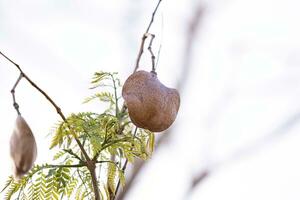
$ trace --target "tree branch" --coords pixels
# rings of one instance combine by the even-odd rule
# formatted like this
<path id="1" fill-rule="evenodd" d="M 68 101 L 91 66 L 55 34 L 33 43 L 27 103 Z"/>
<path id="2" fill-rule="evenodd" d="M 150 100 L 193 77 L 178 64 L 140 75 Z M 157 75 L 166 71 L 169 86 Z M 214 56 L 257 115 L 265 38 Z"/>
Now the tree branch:
<path id="1" fill-rule="evenodd" d="M 96 173 L 96 166 L 94 161 L 87 161 L 87 166 L 92 178 L 92 183 L 95 196 L 95 200 L 100 200 L 100 190 L 99 190 L 97 178 Z"/>
<path id="2" fill-rule="evenodd" d="M 37 90 L 47 99 L 56 110 L 56 111 L 58 114 L 66 124 L 67 124 L 70 131 L 70 132 L 75 139 L 82 152 L 87 160 L 89 160 L 89 157 L 87 153 L 83 147 L 81 143 L 78 139 L 77 135 L 72 131 L 70 126 L 69 126 L 65 116 L 62 112 L 60 107 L 52 100 L 48 94 L 44 91 L 35 83 L 27 76 L 18 64 L 17 64 L 0 51 L 0 54 L 13 64 L 15 65 L 22 75 L 23 79 L 24 78 Z M 13 91 L 15 88 L 14 86 Z"/>
<path id="3" fill-rule="evenodd" d="M 155 16 L 160 4 L 162 1 L 163 0 L 159 0 L 156 6 L 156 7 L 153 12 L 152 15 L 151 19 L 145 33 L 143 35 L 140 46 L 138 55 L 136 61 L 136 63 L 133 73 L 136 72 L 139 67 L 139 63 L 142 55 L 144 51 L 144 45 L 146 40 L 149 35 L 150 34 L 148 34 L 151 27 L 154 21 Z"/>
<path id="4" fill-rule="evenodd" d="M 100 200 L 100 195 L 98 186 L 97 181 L 97 179 L 95 171 L 95 163 L 91 161 L 86 151 L 78 138 L 78 137 L 74 131 L 73 131 L 61 109 L 52 99 L 48 94 L 44 91 L 34 82 L 26 75 L 19 65 L 3 53 L 0 50 L 0 54 L 15 66 L 20 72 L 22 76 L 16 83 L 12 93 L 14 99 L 14 91 L 19 81 L 22 77 L 24 78 L 37 90 L 47 99 L 56 110 L 58 114 L 67 125 L 69 130 L 71 134 L 74 138 L 86 160 L 86 163 L 91 174 L 92 181 L 96 200 Z M 15 108 L 17 107 L 16 105 Z M 94 166 L 91 165 L 93 164 Z"/>
<path id="5" fill-rule="evenodd" d="M 86 166 L 83 162 L 82 164 L 70 165 L 47 165 L 43 168 L 74 168 L 85 167 Z"/>
<path id="6" fill-rule="evenodd" d="M 154 21 L 155 16 L 160 4 L 162 0 L 159 0 L 156 6 L 156 7 L 153 12 L 152 15 L 151 19 L 145 33 L 148 33 Z"/>

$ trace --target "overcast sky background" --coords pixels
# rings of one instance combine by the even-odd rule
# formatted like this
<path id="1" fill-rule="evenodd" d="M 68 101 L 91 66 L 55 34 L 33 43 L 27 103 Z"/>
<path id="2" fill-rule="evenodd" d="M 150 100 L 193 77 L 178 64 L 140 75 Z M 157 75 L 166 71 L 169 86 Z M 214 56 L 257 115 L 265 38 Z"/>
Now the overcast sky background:
<path id="1" fill-rule="evenodd" d="M 174 199 L 209 200 L 223 199 L 238 200 L 268 199 L 277 200 L 287 199 L 292 200 L 300 199 L 300 133 L 300 51 L 299 2 L 294 0 L 207 0 L 201 1 L 205 11 L 193 46 L 191 73 L 185 75 L 187 79 L 181 93 L 182 104 L 170 139 L 155 153 L 128 196 L 128 200 Z M 141 37 L 148 23 L 151 13 L 157 2 L 148 0 L 130 0 L 118 1 L 88 0 L 62 1 L 30 0 L 26 1 L 2 0 L 0 4 L 0 49 L 18 63 L 30 77 L 58 103 L 66 114 L 81 111 L 94 111 L 101 112 L 102 106 L 98 104 L 82 105 L 83 99 L 93 93 L 88 89 L 90 79 L 95 71 L 118 71 L 123 82 L 133 69 Z M 169 87 L 175 87 L 181 73 L 188 25 L 199 2 L 195 0 L 164 0 L 160 8 L 152 31 L 156 36 L 154 47 L 155 52 L 162 46 L 158 70 L 159 79 Z M 37 163 L 51 162 L 52 153 L 49 149 L 49 140 L 48 133 L 59 118 L 46 100 L 23 79 L 16 92 L 17 98 L 23 115 L 33 130 L 38 144 L 38 156 Z M 15 67 L 0 56 L 0 114 L 1 129 L 0 140 L 1 156 L 0 185 L 3 185 L 7 177 L 11 174 L 8 149 L 9 140 L 17 113 L 13 109 L 10 91 L 19 74 Z M 187 192 L 193 177 L 206 167 L 215 167 L 211 175 L 195 188 L 194 192 Z M 146 53 L 142 61 L 142 69 L 150 70 L 150 56 Z"/>

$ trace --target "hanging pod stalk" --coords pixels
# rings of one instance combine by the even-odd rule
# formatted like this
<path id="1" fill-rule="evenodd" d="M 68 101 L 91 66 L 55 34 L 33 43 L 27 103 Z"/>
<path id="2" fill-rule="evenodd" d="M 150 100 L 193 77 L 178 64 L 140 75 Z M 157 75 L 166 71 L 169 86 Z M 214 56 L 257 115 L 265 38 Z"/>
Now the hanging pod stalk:
<path id="1" fill-rule="evenodd" d="M 23 117 L 19 114 L 18 116 L 15 123 L 15 127 L 13 131 L 13 133 L 10 139 L 10 153 L 13 163 L 12 161 L 13 167 L 13 174 L 15 179 L 18 180 L 22 178 L 32 167 L 36 159 L 37 153 L 37 147 L 35 139 L 33 134 L 30 128 Z"/>

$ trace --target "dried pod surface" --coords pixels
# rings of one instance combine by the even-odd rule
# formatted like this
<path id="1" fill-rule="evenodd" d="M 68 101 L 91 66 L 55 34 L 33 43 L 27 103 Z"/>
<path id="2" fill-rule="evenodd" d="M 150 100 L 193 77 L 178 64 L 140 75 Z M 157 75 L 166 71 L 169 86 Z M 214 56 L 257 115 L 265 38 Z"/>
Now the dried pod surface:
<path id="1" fill-rule="evenodd" d="M 15 128 L 12 135 L 10 139 L 10 154 L 13 161 L 13 170 L 14 178 L 18 180 L 22 178 L 32 167 L 36 159 L 37 153 L 37 148 L 35 139 L 30 128 L 24 119 L 21 115 L 19 115 L 16 120 Z"/>
<path id="2" fill-rule="evenodd" d="M 170 127 L 174 121 L 177 115 L 178 110 L 180 105 L 180 97 L 178 92 L 176 89 L 172 89 L 165 86 L 159 81 L 156 74 L 151 72 L 142 71 L 138 71 L 130 75 L 123 86 L 122 95 L 128 108 L 129 115 L 133 123 L 138 127 L 150 130 L 150 131 L 157 132 L 163 131 Z"/>

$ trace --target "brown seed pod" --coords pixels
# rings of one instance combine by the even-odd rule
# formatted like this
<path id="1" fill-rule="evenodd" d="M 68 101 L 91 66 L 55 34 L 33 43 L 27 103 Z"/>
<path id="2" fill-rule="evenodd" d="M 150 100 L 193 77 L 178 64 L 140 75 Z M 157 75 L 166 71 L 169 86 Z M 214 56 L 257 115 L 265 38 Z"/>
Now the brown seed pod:
<path id="1" fill-rule="evenodd" d="M 180 97 L 178 92 L 176 89 L 172 89 L 165 86 L 159 81 L 156 74 L 152 72 L 138 71 L 129 76 L 124 85 L 122 91 L 122 95 L 128 108 L 129 115 L 133 123 L 138 127 L 150 130 L 150 131 L 157 132 L 163 131 L 170 127 L 174 121 L 177 115 L 178 110 L 180 105 Z"/>
<path id="2" fill-rule="evenodd" d="M 14 178 L 18 180 L 22 178 L 32 167 L 36 159 L 37 153 L 37 147 L 35 139 L 30 128 L 24 119 L 21 115 L 18 115 L 16 122 L 15 128 L 12 135 L 10 139 L 10 153 L 13 163 L 13 172 Z"/>

